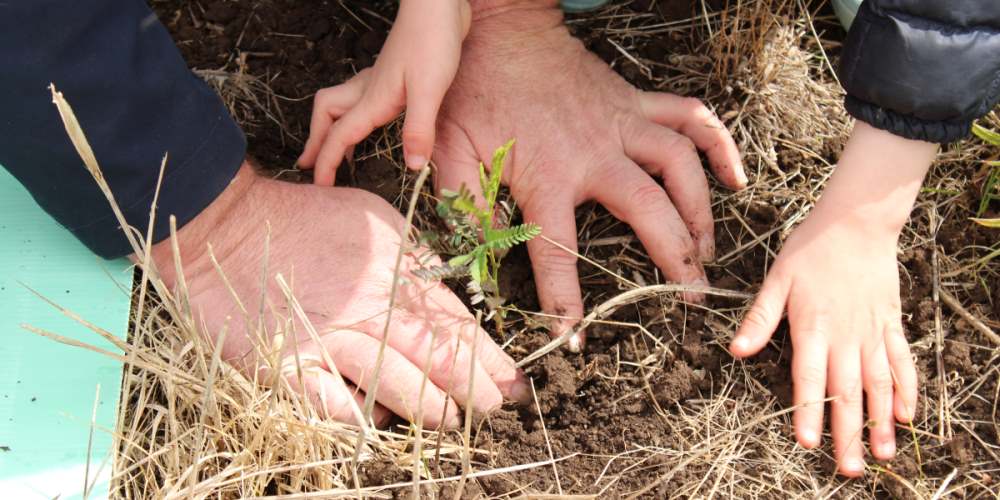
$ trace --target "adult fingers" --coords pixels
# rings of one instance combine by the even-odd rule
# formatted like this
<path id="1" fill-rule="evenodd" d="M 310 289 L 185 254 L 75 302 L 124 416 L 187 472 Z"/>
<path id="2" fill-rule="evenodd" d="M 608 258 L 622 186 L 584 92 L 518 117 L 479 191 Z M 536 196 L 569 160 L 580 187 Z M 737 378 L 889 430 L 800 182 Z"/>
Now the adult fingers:
<path id="1" fill-rule="evenodd" d="M 371 419 L 376 427 L 383 427 L 389 422 L 393 415 L 392 412 L 380 404 L 376 402 L 373 407 Z M 363 409 L 366 396 L 365 392 L 352 383 L 345 382 L 346 386 L 351 392 L 359 409 Z"/>
<path id="2" fill-rule="evenodd" d="M 698 252 L 687 228 L 667 194 L 652 178 L 630 161 L 624 167 L 614 170 L 614 183 L 603 182 L 592 191 L 593 197 L 607 208 L 617 218 L 629 224 L 642 242 L 653 261 L 671 281 L 687 284 L 707 285 L 708 281 L 698 256 Z M 703 296 L 697 293 L 685 293 L 685 299 L 691 301 L 701 301 Z"/>
<path id="3" fill-rule="evenodd" d="M 408 76 L 406 87 L 406 111 L 402 133 L 405 163 L 409 168 L 418 170 L 427 164 L 434 150 L 436 119 L 443 99 L 448 87 L 447 83 L 442 84 L 434 81 L 433 77 L 418 74 Z"/>
<path id="4" fill-rule="evenodd" d="M 885 347 L 895 385 L 893 412 L 897 420 L 903 423 L 908 423 L 912 421 L 915 415 L 918 396 L 918 378 L 909 347 L 900 319 L 896 319 L 887 328 L 885 334 Z"/>
<path id="5" fill-rule="evenodd" d="M 859 477 L 864 471 L 862 436 L 864 428 L 863 407 L 863 388 L 861 378 L 862 369 L 859 349 L 853 345 L 843 345 L 841 346 L 832 346 L 828 382 L 828 393 L 834 398 L 831 403 L 831 429 L 839 473 L 849 477 Z"/>
<path id="6" fill-rule="evenodd" d="M 422 371 L 409 360 L 390 346 L 384 352 L 382 368 L 378 375 L 378 384 L 374 399 L 394 413 L 413 422 L 422 411 L 424 424 L 432 428 L 442 425 L 449 428 L 459 425 L 458 406 L 443 390 L 431 383 L 426 384 L 421 398 Z M 336 365 L 337 371 L 368 393 L 375 387 L 375 364 L 381 345 L 380 341 L 367 334 L 351 330 L 341 330 L 326 335 L 321 339 L 322 345 Z"/>
<path id="7" fill-rule="evenodd" d="M 746 357 L 757 353 L 767 344 L 781 320 L 789 292 L 790 285 L 788 279 L 777 269 L 772 269 L 765 279 L 762 287 L 752 305 L 748 310 L 730 346 L 730 350 L 735 357 Z"/>
<path id="8" fill-rule="evenodd" d="M 656 92 L 639 92 L 639 107 L 646 118 L 659 124 L 678 131 L 691 139 L 707 155 L 713 172 L 724 185 L 732 189 L 743 189 L 748 183 L 738 148 L 729 132 L 715 114 L 698 99 L 681 97 L 671 94 Z"/>
<path id="9" fill-rule="evenodd" d="M 795 411 L 793 419 L 796 435 L 799 443 L 806 448 L 812 448 L 820 444 L 823 424 L 824 401 L 827 385 L 827 361 L 829 354 L 829 349 L 824 332 L 830 326 L 823 323 L 830 320 L 810 309 L 794 309 L 789 315 L 793 346 L 792 371 Z"/>
<path id="10" fill-rule="evenodd" d="M 430 323 L 403 310 L 394 310 L 391 320 L 389 346 L 404 356 L 411 364 L 420 368 L 416 381 L 422 380 L 424 367 L 428 367 L 428 378 L 431 383 L 454 399 L 462 407 L 469 408 L 478 413 L 486 413 L 500 406 L 503 401 L 502 392 L 478 359 L 472 364 L 471 334 L 477 326 L 470 322 L 448 328 Z M 366 328 L 370 336 L 380 342 L 384 329 L 381 323 L 375 322 L 373 327 Z M 478 344 L 476 352 L 482 352 Z M 463 334 L 463 328 L 469 333 Z"/>
<path id="11" fill-rule="evenodd" d="M 685 222 L 692 237 L 696 241 L 701 261 L 712 261 L 715 252 L 714 223 L 711 210 L 711 201 L 708 183 L 695 147 L 690 139 L 664 127 L 646 122 L 624 138 L 625 154 L 653 174 L 661 177 L 670 200 Z"/>
<path id="12" fill-rule="evenodd" d="M 895 433 L 893 413 L 893 403 L 894 385 L 884 341 L 880 338 L 870 346 L 870 352 L 862 352 L 862 372 L 869 426 L 869 442 L 872 455 L 879 460 L 888 460 L 894 457 L 895 451 Z"/>
<path id="13" fill-rule="evenodd" d="M 541 236 L 528 241 L 527 246 L 533 270 L 539 301 L 543 311 L 559 317 L 552 320 L 551 336 L 560 337 L 574 327 L 583 316 L 583 305 L 577 266 L 577 237 L 573 194 L 567 189 L 557 189 L 551 192 L 537 193 L 521 198 L 525 220 L 539 225 L 542 231 Z M 585 341 L 582 335 L 578 334 L 568 339 L 568 348 L 576 353 L 581 350 Z"/>
<path id="14" fill-rule="evenodd" d="M 416 285 L 401 288 L 400 303 L 415 317 L 421 319 L 427 324 L 440 328 L 444 331 L 460 332 L 463 336 L 463 341 L 472 346 L 472 335 L 479 335 L 475 341 L 477 361 L 500 390 L 504 397 L 523 403 L 530 401 L 530 390 L 524 373 L 516 367 L 515 361 L 478 325 L 464 304 L 442 283 L 428 283 L 411 274 L 410 278 Z"/>
<path id="15" fill-rule="evenodd" d="M 306 396 L 312 404 L 324 417 L 345 423 L 360 424 L 356 416 L 363 407 L 363 398 L 345 382 L 339 373 L 331 371 L 315 352 L 302 350 L 298 358 L 303 365 L 296 367 L 296 356 L 288 356 L 283 361 L 281 370 L 291 389 Z M 372 420 L 383 423 L 389 419 L 388 410 L 379 406 L 373 410 Z"/>
<path id="16" fill-rule="evenodd" d="M 332 123 L 355 106 L 361 98 L 370 75 L 370 69 L 365 69 L 343 84 L 319 90 L 315 95 L 311 119 L 309 135 L 302 153 L 296 162 L 298 166 L 305 168 L 312 168 L 318 155 Z"/>
<path id="17" fill-rule="evenodd" d="M 402 106 L 394 102 L 385 91 L 372 90 L 370 86 L 366 93 L 352 109 L 330 126 L 326 137 L 317 156 L 315 164 L 314 183 L 318 185 L 330 186 L 334 184 L 337 169 L 350 148 L 363 140 L 377 127 L 390 121 L 402 111 Z M 373 95 L 386 95 L 385 98 L 369 98 Z"/>

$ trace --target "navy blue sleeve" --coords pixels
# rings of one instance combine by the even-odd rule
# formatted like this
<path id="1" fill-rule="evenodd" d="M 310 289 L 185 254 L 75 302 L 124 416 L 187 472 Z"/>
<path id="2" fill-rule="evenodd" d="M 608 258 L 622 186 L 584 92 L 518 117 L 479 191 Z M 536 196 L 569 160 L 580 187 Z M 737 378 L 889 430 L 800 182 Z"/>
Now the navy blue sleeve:
<path id="1" fill-rule="evenodd" d="M 30 192 L 39 205 L 97 254 L 108 259 L 132 253 L 108 204 L 80 160 L 66 134 L 48 88 L 53 82 L 72 106 L 129 225 L 145 233 L 162 157 L 169 154 L 158 204 L 154 242 L 168 237 L 168 215 L 175 215 L 179 227 L 194 218 L 228 186 L 245 157 L 246 140 L 216 94 L 188 68 L 166 30 L 143 0 L 0 0 L 0 161 Z"/>

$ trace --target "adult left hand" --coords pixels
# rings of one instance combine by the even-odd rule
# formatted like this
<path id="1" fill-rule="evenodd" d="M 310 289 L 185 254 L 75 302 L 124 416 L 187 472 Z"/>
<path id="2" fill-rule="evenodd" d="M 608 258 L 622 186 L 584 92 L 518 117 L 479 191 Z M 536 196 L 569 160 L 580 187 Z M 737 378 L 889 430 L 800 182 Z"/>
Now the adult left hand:
<path id="1" fill-rule="evenodd" d="M 590 199 L 600 202 L 617 218 L 631 225 L 653 260 L 669 280 L 687 284 L 708 284 L 702 263 L 714 257 L 714 234 L 709 185 L 695 146 L 707 154 L 713 173 L 727 187 L 740 190 L 747 182 L 735 142 L 719 119 L 698 100 L 663 93 L 638 91 L 569 34 L 555 1 L 535 2 L 487 2 L 489 9 L 478 9 L 473 1 L 473 25 L 463 47 L 462 64 L 442 106 L 433 158 L 438 168 L 436 186 L 453 190 L 464 184 L 480 199 L 477 164 L 512 137 L 518 141 L 503 177 L 526 220 L 540 224 L 544 236 L 575 252 L 577 247 L 574 207 Z M 528 244 L 541 306 L 545 311 L 563 318 L 553 324 L 553 335 L 561 335 L 584 315 L 576 264 L 577 256 L 537 237 Z M 570 339 L 570 348 L 580 348 L 583 338 Z M 687 294 L 687 299 L 698 300 L 699 294 Z M 652 176 L 662 178 L 662 186 Z"/>

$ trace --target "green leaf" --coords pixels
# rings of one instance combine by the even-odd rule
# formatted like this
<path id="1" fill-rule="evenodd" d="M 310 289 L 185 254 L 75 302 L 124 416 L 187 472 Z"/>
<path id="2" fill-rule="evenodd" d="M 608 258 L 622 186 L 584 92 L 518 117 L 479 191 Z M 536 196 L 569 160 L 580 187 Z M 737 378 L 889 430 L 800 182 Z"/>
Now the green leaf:
<path id="1" fill-rule="evenodd" d="M 490 229 L 484 232 L 485 241 L 483 247 L 493 250 L 496 249 L 508 249 L 518 244 L 526 242 L 532 239 L 540 234 L 541 228 L 536 224 L 528 223 L 507 228 L 497 229 Z"/>
<path id="2" fill-rule="evenodd" d="M 972 131 L 976 136 L 990 144 L 996 146 L 1000 146 L 1000 133 L 987 129 L 977 124 L 973 124 Z"/>
<path id="3" fill-rule="evenodd" d="M 505 161 L 516 140 L 512 139 L 495 151 L 492 160 L 490 174 L 488 181 L 483 185 L 484 196 L 486 197 L 488 209 L 492 212 L 496 199 L 498 195 L 503 173 Z"/>
<path id="4" fill-rule="evenodd" d="M 488 269 L 488 260 L 485 252 L 480 251 L 475 253 L 474 258 L 469 268 L 471 278 L 476 283 L 481 284 L 487 281 L 489 276 Z"/>
<path id="5" fill-rule="evenodd" d="M 998 184 L 1000 184 L 1000 169 L 994 168 L 990 173 L 983 186 L 980 203 L 976 213 L 976 217 L 981 217 L 989 207 L 990 202 L 997 198 L 996 192 Z"/>
<path id="6" fill-rule="evenodd" d="M 490 198 L 489 189 L 490 182 L 483 163 L 481 161 L 478 165 L 480 186 L 485 198 L 488 202 Z"/>
<path id="7" fill-rule="evenodd" d="M 451 258 L 447 263 L 448 266 L 453 267 L 459 267 L 463 266 L 473 259 L 474 255 L 471 253 L 468 254 L 460 255 Z"/>
<path id="8" fill-rule="evenodd" d="M 996 228 L 1000 229 L 1000 218 L 987 219 L 976 218 L 971 219 L 976 223 L 989 228 Z"/>

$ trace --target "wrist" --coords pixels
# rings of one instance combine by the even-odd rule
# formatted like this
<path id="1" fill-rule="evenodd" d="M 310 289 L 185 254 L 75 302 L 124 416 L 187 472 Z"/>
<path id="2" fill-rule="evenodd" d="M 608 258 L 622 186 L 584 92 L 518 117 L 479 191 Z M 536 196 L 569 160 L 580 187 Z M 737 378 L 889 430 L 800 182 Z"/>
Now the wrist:
<path id="1" fill-rule="evenodd" d="M 554 9 L 558 10 L 559 0 L 468 0 L 471 8 L 473 22 L 487 17 L 491 17 L 508 13 L 515 11 L 549 9 Z"/>
<path id="2" fill-rule="evenodd" d="M 218 243 L 218 238 L 233 235 L 220 234 L 219 229 L 225 227 L 227 231 L 232 232 L 230 221 L 240 217 L 240 213 L 245 211 L 242 207 L 259 178 L 248 161 L 244 161 L 237 173 L 229 184 L 209 206 L 177 231 L 177 243 L 182 260 L 185 265 L 185 274 L 196 275 L 211 270 L 202 268 L 198 263 L 206 263 L 207 245 L 210 241 Z M 176 271 L 173 261 L 171 236 L 152 245 L 150 253 L 161 279 L 169 286 L 173 286 L 177 279 Z M 231 248 L 216 244 L 214 250 L 218 254 L 228 253 Z M 134 254 L 129 257 L 134 261 L 142 259 Z"/>
<path id="3" fill-rule="evenodd" d="M 897 236 L 907 221 L 923 181 L 936 155 L 938 146 L 934 144 L 906 139 L 872 127 L 862 122 L 858 122 L 834 172 L 830 179 L 816 208 L 817 215 L 828 219 L 832 223 L 843 223 L 857 230 L 864 230 L 874 236 L 887 235 Z"/>

